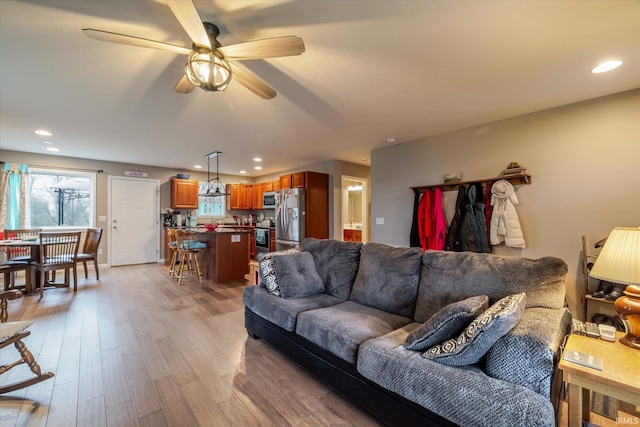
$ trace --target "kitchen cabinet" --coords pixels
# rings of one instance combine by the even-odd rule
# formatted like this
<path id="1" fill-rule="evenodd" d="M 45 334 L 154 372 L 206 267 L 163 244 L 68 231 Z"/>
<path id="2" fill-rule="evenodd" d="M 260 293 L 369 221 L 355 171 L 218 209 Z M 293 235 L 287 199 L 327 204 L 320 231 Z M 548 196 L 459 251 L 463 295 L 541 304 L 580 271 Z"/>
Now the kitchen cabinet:
<path id="1" fill-rule="evenodd" d="M 174 178 L 171 181 L 171 208 L 176 209 L 198 209 L 198 193 L 199 189 L 197 180 L 189 180 Z"/>
<path id="2" fill-rule="evenodd" d="M 362 240 L 362 230 L 344 229 L 343 232 L 343 241 L 348 242 L 361 242 Z"/>
<path id="3" fill-rule="evenodd" d="M 300 172 L 296 173 L 290 174 L 280 176 L 279 182 L 280 184 L 280 189 L 297 188 L 305 188 L 305 177 L 308 172 Z"/>
<path id="4" fill-rule="evenodd" d="M 329 238 L 329 175 L 321 173 L 305 171 L 300 173 L 303 174 L 304 187 L 306 195 L 306 221 L 305 225 L 306 229 L 306 237 L 312 237 L 320 239 L 324 239 Z"/>
<path id="5" fill-rule="evenodd" d="M 226 191 L 229 195 L 226 198 L 227 210 L 237 210 L 241 209 L 240 198 L 240 184 L 226 184 Z"/>
<path id="6" fill-rule="evenodd" d="M 255 246 L 255 229 L 251 229 L 250 232 L 249 248 L 250 252 L 250 259 L 254 260 L 255 258 L 256 253 Z"/>
<path id="7" fill-rule="evenodd" d="M 273 186 L 273 181 L 268 181 L 264 183 L 264 192 L 269 192 L 274 191 Z"/>
<path id="8" fill-rule="evenodd" d="M 304 172 L 299 172 L 301 173 L 297 173 L 291 174 L 291 188 L 305 188 L 305 179 L 306 173 Z"/>
<path id="9" fill-rule="evenodd" d="M 248 210 L 252 209 L 252 185 L 240 184 L 240 209 Z"/>
<path id="10" fill-rule="evenodd" d="M 253 184 L 252 189 L 253 200 L 252 207 L 254 209 L 263 209 L 263 200 L 262 200 L 265 189 L 265 184 L 263 183 Z"/>
<path id="11" fill-rule="evenodd" d="M 290 174 L 286 175 L 280 176 L 279 183 L 280 181 L 280 189 L 286 189 L 291 188 L 291 175 Z"/>
<path id="12" fill-rule="evenodd" d="M 272 181 L 272 183 L 273 191 L 280 190 L 281 188 L 279 179 Z"/>

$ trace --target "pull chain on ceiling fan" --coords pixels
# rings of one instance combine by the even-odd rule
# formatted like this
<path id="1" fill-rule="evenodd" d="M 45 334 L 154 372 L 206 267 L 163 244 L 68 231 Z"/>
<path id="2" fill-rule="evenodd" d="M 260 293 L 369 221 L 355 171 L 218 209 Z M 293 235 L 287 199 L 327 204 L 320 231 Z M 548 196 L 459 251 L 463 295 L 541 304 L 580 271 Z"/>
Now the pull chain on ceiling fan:
<path id="1" fill-rule="evenodd" d="M 205 156 L 207 159 L 207 184 L 205 184 L 204 189 L 199 195 L 201 197 L 220 197 L 230 195 L 225 191 L 221 191 L 221 188 L 224 189 L 226 188 L 221 182 L 219 178 L 219 159 L 222 152 L 215 151 Z M 216 157 L 216 176 L 212 181 L 210 178 L 210 160 L 212 157 Z"/>
<path id="2" fill-rule="evenodd" d="M 234 63 L 236 61 L 299 55 L 305 51 L 304 43 L 301 38 L 294 36 L 286 36 L 245 42 L 226 46 L 222 46 L 218 40 L 219 28 L 213 24 L 202 21 L 192 0 L 166 0 L 167 4 L 194 43 L 191 49 L 184 47 L 137 37 L 88 28 L 83 29 L 84 34 L 88 37 L 103 41 L 156 49 L 187 55 L 188 59 L 185 68 L 185 73 L 173 89 L 177 93 L 188 94 L 198 87 L 206 91 L 220 91 L 226 89 L 231 80 L 236 81 L 257 95 L 265 99 L 271 99 L 277 95 L 276 91 L 257 77 Z"/>

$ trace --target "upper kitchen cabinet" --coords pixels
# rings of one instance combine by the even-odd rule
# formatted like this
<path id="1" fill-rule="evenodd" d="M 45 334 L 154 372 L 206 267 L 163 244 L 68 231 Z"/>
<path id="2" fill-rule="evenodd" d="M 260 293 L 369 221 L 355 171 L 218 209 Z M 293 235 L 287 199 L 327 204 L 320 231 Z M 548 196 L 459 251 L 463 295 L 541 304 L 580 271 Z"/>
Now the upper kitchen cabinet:
<path id="1" fill-rule="evenodd" d="M 171 208 L 176 209 L 198 209 L 198 194 L 199 188 L 197 180 L 189 180 L 174 178 L 171 181 Z"/>
<path id="2" fill-rule="evenodd" d="M 241 196 L 240 184 L 226 184 L 226 193 L 228 194 L 226 202 L 228 210 L 235 210 L 242 209 L 240 200 Z"/>
<path id="3" fill-rule="evenodd" d="M 280 189 L 297 188 L 305 188 L 305 176 L 306 172 L 299 172 L 296 173 L 280 176 L 279 182 L 280 184 Z"/>

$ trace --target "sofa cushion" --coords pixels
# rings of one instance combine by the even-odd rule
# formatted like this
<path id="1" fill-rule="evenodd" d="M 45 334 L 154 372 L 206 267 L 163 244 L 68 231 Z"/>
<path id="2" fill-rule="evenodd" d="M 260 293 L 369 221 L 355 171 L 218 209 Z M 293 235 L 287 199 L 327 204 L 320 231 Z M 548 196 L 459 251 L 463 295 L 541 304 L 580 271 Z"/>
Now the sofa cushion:
<path id="1" fill-rule="evenodd" d="M 458 337 L 447 340 L 426 350 L 423 357 L 448 365 L 461 366 L 476 363 L 480 360 L 494 343 L 516 325 L 522 316 L 526 299 L 526 293 L 521 293 L 505 297 L 497 302 L 475 319 L 471 323 Z"/>
<path id="2" fill-rule="evenodd" d="M 296 333 L 350 363 L 355 364 L 358 347 L 361 343 L 371 338 L 383 335 L 410 322 L 409 318 L 384 311 L 350 301 L 346 301 L 339 304 L 320 309 L 306 311 L 299 314 L 296 329 Z"/>
<path id="3" fill-rule="evenodd" d="M 457 300 L 477 295 L 488 295 L 491 304 L 508 295 L 527 292 L 526 307 L 563 308 L 565 301 L 565 293 L 564 278 L 567 272 L 567 265 L 560 258 L 546 257 L 535 260 L 524 258 L 505 258 L 490 254 L 465 252 L 425 251 L 422 260 L 422 268 L 414 318 L 416 322 L 424 322 L 432 316 L 441 308 Z"/>
<path id="4" fill-rule="evenodd" d="M 420 353 L 405 349 L 403 345 L 409 333 L 419 326 L 419 323 L 411 323 L 386 335 L 366 341 L 359 347 L 357 369 L 360 374 L 379 385 L 461 426 L 490 426 L 495 427 L 532 426 L 555 427 L 555 413 L 551 400 L 522 386 L 488 376 L 476 365 L 457 367 L 439 364 L 431 360 L 422 358 Z"/>
<path id="5" fill-rule="evenodd" d="M 523 316 L 516 326 L 498 340 L 487 352 L 485 360 L 485 370 L 488 375 L 524 386 L 550 399 L 553 376 L 556 363 L 560 356 L 560 347 L 571 323 L 571 315 L 566 308 L 554 309 L 532 308 L 525 310 Z"/>
<path id="6" fill-rule="evenodd" d="M 324 284 L 316 269 L 312 255 L 307 252 L 298 252 L 296 253 L 272 257 L 272 262 L 276 275 L 281 297 L 286 298 L 296 298 L 308 296 L 324 292 Z"/>
<path id="7" fill-rule="evenodd" d="M 298 252 L 297 248 L 288 250 L 265 253 L 259 252 L 256 258 L 259 264 L 259 282 L 260 286 L 264 286 L 271 293 L 277 296 L 280 296 L 280 292 L 277 280 L 276 273 L 274 269 L 272 260 L 274 256 L 290 254 Z"/>
<path id="8" fill-rule="evenodd" d="M 488 308 L 488 297 L 485 295 L 468 298 L 448 305 L 444 307 L 428 320 L 419 327 L 410 333 L 404 345 L 406 349 L 417 351 L 423 351 L 432 346 L 459 335 L 474 319 Z"/>
<path id="9" fill-rule="evenodd" d="M 323 281 L 325 288 L 325 292 L 346 301 L 351 293 L 351 289 L 357 273 L 360 260 L 360 249 L 363 243 L 357 242 L 344 242 L 336 240 L 324 240 L 312 238 L 305 238 L 302 243 L 301 249 L 310 252 L 313 256 L 317 271 Z"/>
<path id="10" fill-rule="evenodd" d="M 333 305 L 342 302 L 338 298 L 323 293 L 310 296 L 292 299 L 284 299 L 269 293 L 266 288 L 258 286 L 248 286 L 243 291 L 243 301 L 245 306 L 254 313 L 290 332 L 294 332 L 296 325 L 298 314 L 305 311 Z"/>
<path id="11" fill-rule="evenodd" d="M 361 248 L 360 264 L 350 297 L 350 300 L 396 314 L 409 317 L 413 314 L 420 275 L 422 250 L 418 248 L 395 247 L 378 243 L 366 243 Z"/>

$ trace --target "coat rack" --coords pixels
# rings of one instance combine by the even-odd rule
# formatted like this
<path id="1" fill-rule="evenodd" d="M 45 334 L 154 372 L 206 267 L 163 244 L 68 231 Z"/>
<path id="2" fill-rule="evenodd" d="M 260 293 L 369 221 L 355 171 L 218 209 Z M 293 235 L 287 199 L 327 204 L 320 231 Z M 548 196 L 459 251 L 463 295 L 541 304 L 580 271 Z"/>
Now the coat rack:
<path id="1" fill-rule="evenodd" d="M 461 186 L 467 187 L 470 185 L 478 183 L 483 184 L 492 183 L 492 184 L 498 181 L 503 180 L 507 181 L 514 185 L 526 185 L 531 184 L 531 176 L 527 174 L 523 175 L 499 177 L 478 180 L 466 181 L 450 182 L 426 186 L 410 187 L 414 192 L 422 193 L 428 189 L 439 188 L 443 191 L 452 191 L 456 190 Z"/>

